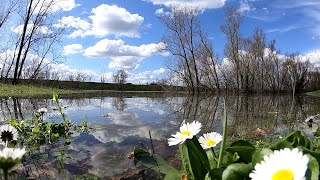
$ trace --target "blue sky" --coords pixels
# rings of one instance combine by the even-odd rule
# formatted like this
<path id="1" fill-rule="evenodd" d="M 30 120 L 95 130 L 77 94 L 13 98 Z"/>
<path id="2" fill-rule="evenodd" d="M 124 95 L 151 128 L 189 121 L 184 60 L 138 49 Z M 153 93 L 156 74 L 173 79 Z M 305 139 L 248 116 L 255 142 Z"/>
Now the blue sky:
<path id="1" fill-rule="evenodd" d="M 240 31 L 243 36 L 250 36 L 256 27 L 263 29 L 268 40 L 275 39 L 277 47 L 283 54 L 287 53 L 298 52 L 305 56 L 310 57 L 312 62 L 318 63 L 320 55 L 320 0 L 314 0 L 192 0 L 71 0 L 62 0 L 65 6 L 70 6 L 64 13 L 64 17 L 57 20 L 56 28 L 63 27 L 67 28 L 68 33 L 63 39 L 62 46 L 64 54 L 67 58 L 64 64 L 73 69 L 78 69 L 96 74 L 94 80 L 99 81 L 99 75 L 104 72 L 111 82 L 111 75 L 119 69 L 126 69 L 129 74 L 129 82 L 138 83 L 152 82 L 165 76 L 168 72 L 164 63 L 168 54 L 157 50 L 165 46 L 161 41 L 165 29 L 157 18 L 169 10 L 171 6 L 177 6 L 199 7 L 203 8 L 203 12 L 198 15 L 202 24 L 203 29 L 207 32 L 214 46 L 214 51 L 219 55 L 220 61 L 224 56 L 223 51 L 226 41 L 224 34 L 220 31 L 219 26 L 224 23 L 224 8 L 230 4 L 246 15 Z"/>

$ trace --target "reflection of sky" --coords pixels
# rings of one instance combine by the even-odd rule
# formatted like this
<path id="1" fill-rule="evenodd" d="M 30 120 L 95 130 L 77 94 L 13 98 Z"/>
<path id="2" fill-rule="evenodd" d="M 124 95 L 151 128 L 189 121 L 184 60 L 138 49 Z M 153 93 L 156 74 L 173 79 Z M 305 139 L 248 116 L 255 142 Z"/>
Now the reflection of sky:
<path id="1" fill-rule="evenodd" d="M 102 98 L 66 99 L 61 99 L 60 103 L 67 118 L 79 124 L 87 117 L 89 123 L 96 127 L 96 131 L 88 134 L 74 134 L 72 142 L 68 147 L 68 155 L 72 157 L 64 162 L 70 167 L 80 167 L 89 172 L 103 178 L 114 176 L 134 167 L 132 160 L 127 159 L 127 154 L 132 151 L 134 146 L 140 146 L 140 141 L 146 145 L 150 147 L 149 134 L 150 129 L 154 143 L 168 148 L 166 140 L 170 135 L 178 129 L 180 124 L 183 119 L 193 120 L 194 118 L 202 123 L 204 132 L 209 127 L 213 130 L 221 132 L 223 115 L 223 109 L 222 98 L 220 99 L 218 108 L 213 106 L 215 99 L 205 98 L 188 100 L 183 97 L 151 98 L 123 98 L 106 97 Z M 229 133 L 236 134 L 243 132 L 248 133 L 252 132 L 255 128 L 267 129 L 271 127 L 274 133 L 285 126 L 289 126 L 281 119 L 290 112 L 291 106 L 286 97 L 274 99 L 267 97 L 254 97 L 241 101 L 236 97 L 228 99 L 228 115 Z M 0 107 L 1 109 L 0 118 L 5 119 L 21 114 L 25 117 L 31 117 L 33 112 L 42 107 L 46 107 L 49 110 L 45 117 L 46 121 L 61 121 L 61 117 L 58 112 L 53 110 L 56 106 L 51 99 L 40 99 L 36 100 L 32 99 L 8 99 L 5 101 L 0 99 Z M 319 101 L 307 99 L 303 100 L 302 110 L 298 108 L 294 111 L 297 115 L 297 119 L 320 112 Z M 17 103 L 20 103 L 21 112 L 15 112 L 14 107 L 18 108 Z M 280 112 L 277 116 L 269 114 L 274 111 Z M 212 115 L 216 108 L 217 112 L 214 117 Z M 72 168 L 67 170 L 73 173 Z"/>
<path id="2" fill-rule="evenodd" d="M 168 114 L 172 114 L 170 104 L 166 104 L 161 101 L 155 101 L 149 98 L 116 98 L 108 97 L 106 98 L 65 99 L 59 100 L 63 111 L 69 119 L 78 124 L 80 124 L 86 117 L 91 125 L 92 124 L 96 127 L 96 131 L 89 134 L 74 134 L 74 139 L 69 147 L 68 156 L 72 157 L 65 162 L 71 167 L 75 165 L 79 166 L 79 162 L 85 162 L 88 171 L 101 177 L 110 177 L 121 173 L 130 168 L 134 167 L 133 161 L 127 158 L 127 154 L 132 151 L 134 146 L 140 146 L 140 142 L 144 142 L 149 144 L 149 131 L 151 131 L 152 137 L 155 142 L 162 142 L 166 144 L 166 138 L 169 134 L 170 127 L 166 127 L 165 124 L 170 125 L 170 123 L 163 123 L 167 121 L 172 121 L 172 119 L 168 119 Z M 58 111 L 53 111 L 56 107 L 54 103 L 50 100 L 37 102 L 26 99 L 20 100 L 21 104 L 22 113 L 30 117 L 34 111 L 41 107 L 45 107 L 49 110 L 44 119 L 47 121 L 61 122 L 62 120 Z M 13 106 L 11 100 L 9 106 Z"/>

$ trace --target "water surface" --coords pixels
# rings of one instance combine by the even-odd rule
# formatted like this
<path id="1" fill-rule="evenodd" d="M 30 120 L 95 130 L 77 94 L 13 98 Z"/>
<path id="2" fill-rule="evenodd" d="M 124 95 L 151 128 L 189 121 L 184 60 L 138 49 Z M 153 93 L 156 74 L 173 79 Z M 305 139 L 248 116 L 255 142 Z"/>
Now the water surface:
<path id="1" fill-rule="evenodd" d="M 176 147 L 168 147 L 166 139 L 173 133 L 177 131 L 182 121 L 199 120 L 203 125 L 203 132 L 216 131 L 222 133 L 223 97 L 198 97 L 155 95 L 146 97 L 135 95 L 125 96 L 120 94 L 113 97 L 103 97 L 69 98 L 59 99 L 67 118 L 77 123 L 81 123 L 83 119 L 88 119 L 90 125 L 94 127 L 96 131 L 89 133 L 76 133 L 72 135 L 71 143 L 67 145 L 62 142 L 40 147 L 35 152 L 30 152 L 26 162 L 17 171 L 23 175 L 45 179 L 68 178 L 84 178 L 84 176 L 97 177 L 105 179 L 122 176 L 126 173 L 134 172 L 135 167 L 132 160 L 127 157 L 135 145 L 150 147 L 149 132 L 150 130 L 156 152 L 169 159 L 175 156 Z M 273 96 L 269 95 L 256 95 L 252 96 L 230 96 L 226 98 L 229 130 L 228 135 L 234 137 L 255 137 L 262 138 L 269 135 L 282 135 L 287 131 L 293 129 L 304 129 L 309 135 L 312 130 L 306 126 L 303 122 L 306 117 L 320 113 L 320 107 L 319 98 L 308 96 L 300 96 L 293 101 L 290 96 L 284 95 Z M 33 98 L 21 99 L 12 97 L 0 99 L 0 105 L 1 111 L 0 118 L 3 122 L 10 118 L 23 119 L 32 118 L 33 112 L 42 107 L 48 108 L 49 112 L 45 115 L 44 121 L 62 122 L 60 115 L 54 110 L 56 106 L 51 99 Z M 256 133 L 258 129 L 263 130 L 263 134 Z"/>

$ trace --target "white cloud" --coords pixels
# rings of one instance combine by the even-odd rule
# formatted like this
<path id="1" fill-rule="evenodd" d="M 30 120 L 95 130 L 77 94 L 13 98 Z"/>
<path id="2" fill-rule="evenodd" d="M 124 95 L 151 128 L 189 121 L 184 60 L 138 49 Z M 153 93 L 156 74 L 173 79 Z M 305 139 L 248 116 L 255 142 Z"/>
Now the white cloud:
<path id="1" fill-rule="evenodd" d="M 291 25 L 286 27 L 280 28 L 275 28 L 267 30 L 266 29 L 266 33 L 270 33 L 279 32 L 281 33 L 286 32 L 297 29 L 303 28 L 303 27 L 295 25 Z"/>
<path id="2" fill-rule="evenodd" d="M 114 35 L 118 37 L 124 36 L 129 37 L 140 37 L 140 33 L 138 32 L 138 28 L 143 24 L 144 18 L 137 14 L 132 14 L 125 9 L 114 5 L 103 4 L 91 10 L 91 15 L 87 17 L 92 21 L 85 20 L 78 17 L 68 16 L 63 18 L 59 20 L 59 23 L 54 26 L 62 29 L 62 27 L 75 29 L 70 35 L 71 38 L 90 36 L 91 35 L 97 37 L 105 37 L 109 35 Z"/>
<path id="3" fill-rule="evenodd" d="M 310 61 L 310 63 L 311 63 L 316 67 L 320 67 L 320 49 L 316 49 L 316 50 L 311 51 L 305 54 L 304 57 Z"/>
<path id="4" fill-rule="evenodd" d="M 238 12 L 242 13 L 249 12 L 251 9 L 252 11 L 251 6 L 246 0 L 242 0 L 240 3 L 240 8 L 239 6 Z"/>
<path id="5" fill-rule="evenodd" d="M 37 27 L 36 28 L 35 33 L 40 34 L 50 34 L 53 32 L 46 26 L 39 26 Z M 12 31 L 18 34 L 22 34 L 23 29 L 23 25 L 18 25 L 20 26 L 12 27 L 11 30 Z M 34 24 L 28 24 L 27 27 L 27 31 L 26 29 L 27 34 L 31 33 L 32 30 L 34 26 Z"/>
<path id="6" fill-rule="evenodd" d="M 141 36 L 138 31 L 139 26 L 144 22 L 144 18 L 137 14 L 132 14 L 125 9 L 117 6 L 113 5 L 102 4 L 102 5 L 92 9 L 91 13 L 94 14 L 88 17 L 92 20 L 92 28 L 86 32 L 86 35 L 93 35 L 99 37 L 104 37 L 107 35 L 113 34 L 117 36 L 137 37 Z"/>
<path id="7" fill-rule="evenodd" d="M 158 9 L 157 9 L 155 13 L 156 15 L 160 15 L 164 14 L 164 9 L 162 8 Z"/>
<path id="8" fill-rule="evenodd" d="M 90 57 L 110 58 L 113 61 L 109 64 L 109 68 L 113 68 L 118 69 L 122 68 L 125 69 L 135 69 L 139 67 L 138 63 L 142 61 L 144 58 L 149 57 L 153 55 L 160 54 L 166 45 L 164 43 L 150 44 L 145 44 L 138 46 L 132 46 L 128 45 L 122 40 L 115 40 L 103 39 L 97 43 L 93 46 L 91 46 L 85 50 L 84 55 Z"/>
<path id="9" fill-rule="evenodd" d="M 72 44 L 64 46 L 63 50 L 63 54 L 67 55 L 81 53 L 83 52 L 83 48 L 81 44 Z"/>
<path id="10" fill-rule="evenodd" d="M 33 4 L 34 12 L 38 13 L 42 11 L 44 11 L 47 9 L 44 7 L 50 6 L 49 11 L 50 13 L 54 13 L 60 11 L 70 11 L 81 4 L 75 4 L 75 0 L 40 0 L 38 1 L 34 1 Z"/>
<path id="11" fill-rule="evenodd" d="M 121 56 L 123 57 L 118 57 L 110 58 L 113 60 L 109 63 L 108 68 L 113 69 L 122 69 L 131 70 L 139 68 L 140 65 L 138 64 L 144 59 L 140 57 L 130 56 Z"/>
<path id="12" fill-rule="evenodd" d="M 154 82 L 163 78 L 164 76 L 168 71 L 167 69 L 161 68 L 153 71 L 146 71 L 139 73 L 135 74 L 133 73 L 129 73 L 128 78 L 128 82 L 130 82 L 138 84 L 145 84 Z"/>
<path id="13" fill-rule="evenodd" d="M 183 0 L 144 0 L 147 1 L 151 2 L 155 5 L 164 5 L 168 7 L 189 8 L 192 9 L 214 9 L 223 7 L 226 1 L 227 0 L 187 0 L 189 1 Z"/>
<path id="14" fill-rule="evenodd" d="M 89 30 L 91 26 L 91 24 L 85 20 L 82 19 L 78 17 L 70 16 L 65 16 L 67 17 L 63 17 L 59 20 L 57 21 L 59 22 L 58 24 L 54 24 L 54 27 L 59 28 L 72 28 L 76 29 L 76 30 L 72 32 L 69 36 L 69 37 L 73 38 L 77 37 L 84 36 L 85 32 Z"/>

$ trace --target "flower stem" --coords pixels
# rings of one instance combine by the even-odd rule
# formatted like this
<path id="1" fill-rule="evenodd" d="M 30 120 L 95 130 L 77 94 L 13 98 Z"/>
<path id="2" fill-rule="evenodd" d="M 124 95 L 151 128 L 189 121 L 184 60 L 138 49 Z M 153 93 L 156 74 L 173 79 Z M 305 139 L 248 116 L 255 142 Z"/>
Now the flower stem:
<path id="1" fill-rule="evenodd" d="M 8 170 L 7 169 L 3 169 L 4 175 L 4 179 L 7 180 L 8 180 Z"/>
<path id="2" fill-rule="evenodd" d="M 213 147 L 211 147 L 211 150 L 214 157 L 217 158 L 217 156 L 215 152 Z"/>
<path id="3" fill-rule="evenodd" d="M 226 141 L 227 135 L 227 116 L 226 103 L 224 98 L 224 117 L 223 132 L 223 137 L 220 149 L 219 157 L 218 162 L 217 168 L 220 168 L 223 162 L 223 158 Z"/>

